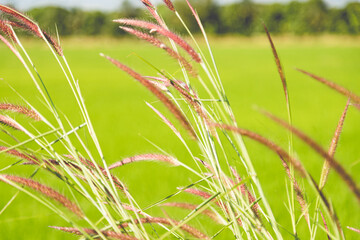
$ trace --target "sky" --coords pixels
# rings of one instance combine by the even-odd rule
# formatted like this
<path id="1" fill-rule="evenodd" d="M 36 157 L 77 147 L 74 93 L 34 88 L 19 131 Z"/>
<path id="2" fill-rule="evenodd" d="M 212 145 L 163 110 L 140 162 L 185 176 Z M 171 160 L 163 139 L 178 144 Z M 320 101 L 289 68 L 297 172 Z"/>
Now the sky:
<path id="1" fill-rule="evenodd" d="M 0 0 L 0 4 L 13 4 L 17 8 L 21 10 L 27 10 L 33 7 L 52 5 L 67 7 L 71 8 L 72 7 L 76 7 L 81 8 L 87 10 L 101 10 L 108 11 L 116 9 L 120 7 L 123 0 Z M 360 0 L 324 0 L 330 6 L 337 7 L 341 7 L 345 5 L 349 2 L 360 2 Z M 254 0 L 254 2 L 269 3 L 277 2 L 284 3 L 291 1 L 289 0 Z M 220 3 L 227 3 L 234 2 L 237 0 L 216 0 Z M 140 0 L 130 0 L 133 2 L 140 3 Z M 160 0 L 154 0 L 150 2 L 156 3 L 161 1 Z M 301 0 L 299 1 L 305 1 Z"/>

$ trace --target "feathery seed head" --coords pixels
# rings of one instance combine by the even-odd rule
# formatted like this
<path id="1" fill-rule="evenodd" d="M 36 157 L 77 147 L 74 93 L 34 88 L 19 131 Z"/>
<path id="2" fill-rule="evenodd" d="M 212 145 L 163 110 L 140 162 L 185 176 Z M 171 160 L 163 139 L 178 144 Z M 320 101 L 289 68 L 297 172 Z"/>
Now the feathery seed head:
<path id="1" fill-rule="evenodd" d="M 175 12 L 175 8 L 172 2 L 170 1 L 172 0 L 163 0 L 166 5 L 170 10 Z"/>
<path id="2" fill-rule="evenodd" d="M 26 186 L 33 189 L 33 190 L 37 191 L 46 196 L 58 202 L 75 214 L 80 217 L 83 217 L 83 213 L 80 209 L 76 204 L 72 202 L 63 195 L 51 188 L 42 184 L 31 179 L 19 177 L 20 176 L 4 175 L 0 175 L 0 180 L 4 182 L 10 181 L 13 182 Z"/>
<path id="3" fill-rule="evenodd" d="M 199 63 L 202 62 L 202 61 L 198 53 L 184 40 L 174 33 L 160 26 L 153 23 L 140 20 L 128 19 L 118 19 L 112 21 L 125 25 L 134 26 L 147 29 L 150 30 L 156 30 L 159 34 L 171 39 L 188 53 L 195 61 Z"/>
<path id="4" fill-rule="evenodd" d="M 37 121 L 40 121 L 41 119 L 40 115 L 35 111 L 31 109 L 27 108 L 23 106 L 7 103 L 0 103 L 0 110 L 5 110 L 19 113 L 24 115 Z"/>

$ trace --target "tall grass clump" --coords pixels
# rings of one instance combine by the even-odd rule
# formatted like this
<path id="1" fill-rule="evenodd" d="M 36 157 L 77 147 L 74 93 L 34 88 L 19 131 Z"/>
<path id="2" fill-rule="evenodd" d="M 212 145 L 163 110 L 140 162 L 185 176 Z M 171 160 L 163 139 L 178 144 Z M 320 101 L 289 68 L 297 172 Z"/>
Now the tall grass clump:
<path id="1" fill-rule="evenodd" d="M 0 174 L 0 181 L 15 187 L 18 191 L 26 193 L 50 209 L 67 222 L 67 226 L 50 226 L 55 230 L 80 236 L 84 239 L 214 239 L 223 239 L 229 236 L 235 239 L 331 239 L 345 239 L 346 235 L 334 205 L 324 192 L 329 172 L 334 171 L 342 181 L 338 183 L 349 188 L 355 198 L 360 202 L 360 188 L 348 171 L 335 156 L 336 149 L 349 107 L 360 107 L 360 97 L 343 87 L 303 70 L 299 71 L 339 92 L 349 99 L 341 116 L 329 149 L 325 149 L 310 136 L 293 126 L 289 91 L 286 78 L 274 43 L 265 25 L 264 28 L 269 40 L 285 95 L 287 119 L 283 120 L 266 111 L 261 111 L 264 115 L 288 131 L 288 148 L 284 147 L 259 133 L 238 125 L 224 88 L 208 38 L 197 12 L 187 0 L 188 7 L 197 22 L 202 34 L 202 44 L 191 33 L 172 1 L 164 1 L 165 5 L 179 21 L 188 33 L 186 38 L 175 34 L 159 14 L 157 7 L 147 0 L 142 1 L 154 21 L 131 19 L 115 19 L 113 23 L 119 25 L 119 31 L 124 31 L 164 51 L 174 61 L 178 63 L 178 71 L 173 73 L 152 64 L 150 60 L 142 59 L 153 71 L 153 76 L 146 76 L 108 55 L 100 53 L 104 59 L 126 73 L 153 94 L 159 101 L 154 104 L 146 103 L 176 136 L 184 151 L 190 156 L 190 160 L 177 158 L 159 149 L 160 153 L 143 153 L 123 159 L 111 164 L 105 158 L 101 147 L 104 143 L 99 141 L 89 115 L 78 82 L 74 76 L 58 41 L 40 28 L 36 23 L 25 15 L 4 5 L 0 5 L 4 18 L 0 19 L 1 40 L 17 58 L 33 82 L 45 108 L 28 101 L 20 95 L 23 105 L 0 103 L 0 122 L 3 126 L 2 130 L 8 138 L 2 141 L 1 152 L 18 160 L 2 170 L 7 174 Z M 174 192 L 146 207 L 139 205 L 132 195 L 133 190 L 123 184 L 121 177 L 112 173 L 112 169 L 142 161 L 158 161 L 174 167 L 184 168 L 198 180 L 187 186 L 180 182 Z M 36 67 L 17 35 L 17 29 L 25 30 L 45 43 L 56 60 L 73 95 L 74 104 L 81 114 L 81 121 L 69 119 L 61 112 L 46 86 L 46 81 Z M 244 141 L 245 137 L 264 146 L 264 151 L 275 152 L 287 178 L 287 199 L 281 199 L 277 196 L 266 194 L 258 177 L 267 169 L 256 169 Z M 295 137 L 304 142 L 324 159 L 320 180 L 313 177 L 296 153 L 293 143 Z M 269 199 L 286 202 L 292 229 L 283 229 L 270 203 Z M 40 173 L 57 177 L 58 183 L 55 187 L 38 181 L 35 176 Z M 26 176 L 14 175 L 11 168 L 22 163 L 28 172 Z M 189 211 L 184 218 L 163 209 L 178 208 Z M 207 227 L 199 215 L 203 215 L 213 221 L 213 227 Z M 164 211 L 162 216 L 154 216 L 149 213 L 156 208 Z M 175 197 L 181 195 L 193 201 L 179 202 Z M 26 120 L 16 121 L 16 115 L 22 115 Z M 67 187 L 68 191 L 61 193 L 55 189 Z M 306 230 L 298 228 L 300 223 L 306 225 Z M 355 225 L 347 228 L 358 233 Z M 276 175 L 271 181 L 282 181 Z M 2 211 L 16 198 L 17 193 Z M 309 200 L 308 195 L 316 197 Z M 193 86 L 201 86 L 198 90 Z"/>

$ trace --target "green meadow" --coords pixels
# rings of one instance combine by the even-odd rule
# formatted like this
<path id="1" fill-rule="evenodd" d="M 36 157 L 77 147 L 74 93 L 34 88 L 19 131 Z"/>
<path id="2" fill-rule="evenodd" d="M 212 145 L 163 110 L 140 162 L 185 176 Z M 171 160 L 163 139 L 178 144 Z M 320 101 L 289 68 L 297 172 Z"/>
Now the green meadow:
<path id="1" fill-rule="evenodd" d="M 151 65 L 165 69 L 181 80 L 181 74 L 176 63 L 163 52 L 145 43 L 132 39 L 102 39 L 80 38 L 76 39 L 63 39 L 62 44 L 64 53 L 75 76 L 78 80 L 105 157 L 109 164 L 127 157 L 138 154 L 164 151 L 189 164 L 194 165 L 182 145 L 173 133 L 145 103 L 150 103 L 166 115 L 170 115 L 158 100 L 137 82 L 126 75 L 98 54 L 103 53 L 117 59 L 145 75 L 157 75 Z M 328 148 L 347 99 L 323 85 L 298 72 L 297 67 L 334 81 L 360 95 L 360 38 L 333 36 L 315 37 L 274 37 L 288 82 L 294 125 L 311 136 L 324 148 Z M 262 115 L 259 110 L 264 109 L 285 119 L 287 115 L 284 94 L 270 47 L 265 37 L 242 38 L 238 37 L 212 38 L 211 43 L 223 83 L 239 126 L 260 133 L 287 149 L 288 133 Z M 32 198 L 0 182 L 0 210 L 16 195 L 16 199 L 0 214 L 0 239 L 75 239 L 71 235 L 53 230 L 47 226 L 67 226 L 66 222 Z M 199 179 L 181 167 L 173 167 L 153 162 L 140 162 L 119 168 L 113 171 L 127 186 L 140 206 L 144 208 L 177 191 L 176 187 L 185 186 Z M 291 230 L 290 216 L 286 207 L 286 176 L 278 156 L 251 140 L 244 139 L 264 190 L 285 237 L 293 238 L 285 233 Z M 70 89 L 53 56 L 42 42 L 34 40 L 25 40 L 24 45 L 32 59 L 57 107 L 68 117 L 74 126 L 82 124 L 80 115 Z M 8 48 L 0 44 L 0 102 L 22 103 L 21 99 L 10 87 L 14 88 L 19 94 L 49 115 L 25 70 Z M 332 171 L 324 192 L 334 206 L 348 239 L 355 239 L 357 233 L 352 233 L 346 226 L 360 228 L 360 206 L 346 184 Z M 360 180 L 360 112 L 350 107 L 335 157 L 348 171 L 358 184 Z M 295 138 L 294 144 L 295 154 L 318 181 L 324 160 L 306 145 Z M 17 173 L 23 176 L 30 176 L 36 167 L 18 164 L 9 169 L 2 169 L 18 160 L 1 155 L 0 164 L 1 173 Z M 55 188 L 66 194 L 69 190 L 58 180 L 41 171 L 34 178 Z M 220 228 L 204 217 L 189 223 L 196 226 L 211 236 Z M 149 209 L 150 214 L 164 216 L 164 211 L 178 220 L 186 215 L 186 211 L 164 208 Z M 310 207 L 316 202 L 306 181 L 307 197 Z M 199 200 L 182 193 L 175 200 L 187 199 L 195 203 Z M 299 223 L 299 232 L 308 232 L 304 218 Z M 204 92 L 198 82 L 193 82 L 200 95 Z M 234 160 L 229 163 L 241 170 L 241 163 Z M 219 238 L 228 239 L 225 231 Z M 18 133 L 13 133 L 20 138 L 25 137 Z M 182 127 L 175 120 L 176 127 Z"/>

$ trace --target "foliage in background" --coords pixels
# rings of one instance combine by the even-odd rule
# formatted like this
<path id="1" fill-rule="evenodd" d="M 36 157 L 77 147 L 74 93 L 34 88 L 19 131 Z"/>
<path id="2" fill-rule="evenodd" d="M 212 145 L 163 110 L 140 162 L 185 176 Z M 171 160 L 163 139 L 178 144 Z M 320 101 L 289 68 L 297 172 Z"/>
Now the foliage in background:
<path id="1" fill-rule="evenodd" d="M 192 1 L 194 6 L 203 20 L 206 31 L 213 34 L 232 34 L 251 35 L 263 32 L 260 24 L 263 20 L 273 34 L 313 34 L 328 33 L 358 35 L 360 32 L 360 2 L 348 3 L 344 8 L 330 8 L 321 0 L 310 0 L 306 2 L 293 1 L 286 4 L 262 4 L 254 3 L 250 0 L 246 0 L 224 5 L 220 5 L 211 0 L 199 0 Z M 89 11 L 85 11 L 78 9 L 66 9 L 59 7 L 50 7 L 36 8 L 28 11 L 28 15 L 38 22 L 45 30 L 54 29 L 55 22 L 59 31 L 62 36 L 71 35 L 103 35 L 116 36 L 123 35 L 114 24 L 110 23 L 112 19 L 121 18 L 134 18 L 147 19 L 151 16 L 142 8 L 138 8 L 132 5 L 130 1 L 125 1 L 118 10 L 111 12 Z M 174 4 L 179 12 L 183 13 L 182 17 L 187 24 L 190 30 L 194 33 L 199 33 L 196 22 L 188 9 L 186 4 L 182 1 L 175 1 Z M 174 26 L 177 31 L 185 34 L 185 30 L 179 26 L 178 19 L 169 13 L 165 13 L 163 16 L 170 25 Z"/>
<path id="2" fill-rule="evenodd" d="M 66 221 L 67 227 L 52 227 L 55 229 L 93 239 L 165 239 L 171 236 L 180 239 L 186 239 L 190 236 L 200 239 L 212 239 L 221 236 L 226 230 L 236 239 L 282 239 L 290 234 L 293 238 L 304 237 L 315 240 L 319 233 L 333 239 L 344 239 L 345 235 L 334 207 L 322 191 L 325 186 L 330 169 L 337 174 L 342 184 L 346 185 L 356 199 L 360 202 L 360 190 L 353 178 L 334 156 L 349 106 L 359 108 L 360 97 L 343 87 L 303 70 L 299 71 L 337 91 L 349 98 L 338 124 L 330 149 L 326 150 L 306 134 L 292 126 L 290 99 L 285 75 L 278 55 L 268 29 L 264 26 L 271 46 L 285 95 L 288 117 L 288 121 L 282 120 L 263 110 L 264 115 L 289 131 L 288 150 L 284 149 L 272 140 L 252 131 L 238 127 L 219 74 L 205 30 L 195 10 L 186 2 L 202 33 L 207 48 L 201 48 L 179 12 L 170 1 L 164 1 L 167 7 L 180 21 L 191 39 L 191 44 L 171 31 L 150 2 L 142 0 L 146 7 L 157 23 L 125 18 L 113 20 L 123 30 L 163 50 L 180 65 L 175 73 L 162 70 L 140 57 L 152 70 L 152 76 L 145 76 L 109 56 L 101 55 L 152 93 L 159 101 L 148 105 L 175 134 L 193 164 L 174 157 L 158 147 L 159 153 L 146 153 L 126 158 L 109 165 L 104 156 L 85 104 L 78 81 L 74 77 L 61 48 L 57 41 L 30 19 L 13 9 L 0 5 L 0 10 L 10 18 L 0 21 L 2 35 L 0 39 L 17 58 L 26 70 L 37 88 L 37 92 L 48 111 L 39 111 L 38 107 L 22 98 L 27 107 L 6 103 L 0 104 L 0 109 L 6 113 L 0 116 L 0 121 L 5 127 L 3 132 L 9 139 L 4 141 L 0 151 L 19 159 L 2 170 L 10 173 L 0 175 L 0 180 L 33 197 Z M 131 192 L 111 170 L 124 165 L 146 160 L 155 160 L 188 170 L 197 180 L 147 207 L 138 205 Z M 67 118 L 57 107 L 47 89 L 46 84 L 13 29 L 23 29 L 43 40 L 52 52 L 73 94 L 74 103 L 81 115 L 81 121 Z M 286 204 L 293 228 L 284 234 L 268 201 L 278 196 L 265 194 L 258 178 L 266 169 L 256 171 L 245 144 L 243 138 L 252 139 L 278 155 L 288 177 L 287 188 L 288 200 Z M 313 177 L 293 151 L 293 134 L 325 159 L 320 182 Z M 38 172 L 57 177 L 62 186 L 67 186 L 69 190 L 65 195 L 34 179 Z M 151 216 L 147 210 L 164 206 L 186 208 L 189 212 L 184 218 L 164 211 L 162 216 Z M 204 214 L 215 220 L 216 227 L 202 231 L 207 226 L 200 223 L 198 228 L 188 224 L 192 220 L 198 220 L 198 214 Z M 28 177 L 12 175 L 12 167 L 21 162 L 29 169 Z M 29 117 L 41 122 L 35 125 L 27 121 L 19 123 L 5 112 Z M 199 200 L 195 204 L 188 202 L 174 202 L 174 196 L 188 194 Z M 195 83 L 200 83 L 204 92 L 200 94 L 194 88 Z M 306 224 L 307 231 L 298 231 L 299 222 Z M 8 207 L 16 196 L 16 193 L 3 209 Z M 160 104 L 168 110 L 159 109 Z M 229 164 L 234 159 L 236 166 Z M 308 200 L 310 194 L 316 196 Z M 184 128 L 178 131 L 178 125 Z M 161 187 L 153 190 L 161 191 Z"/>

